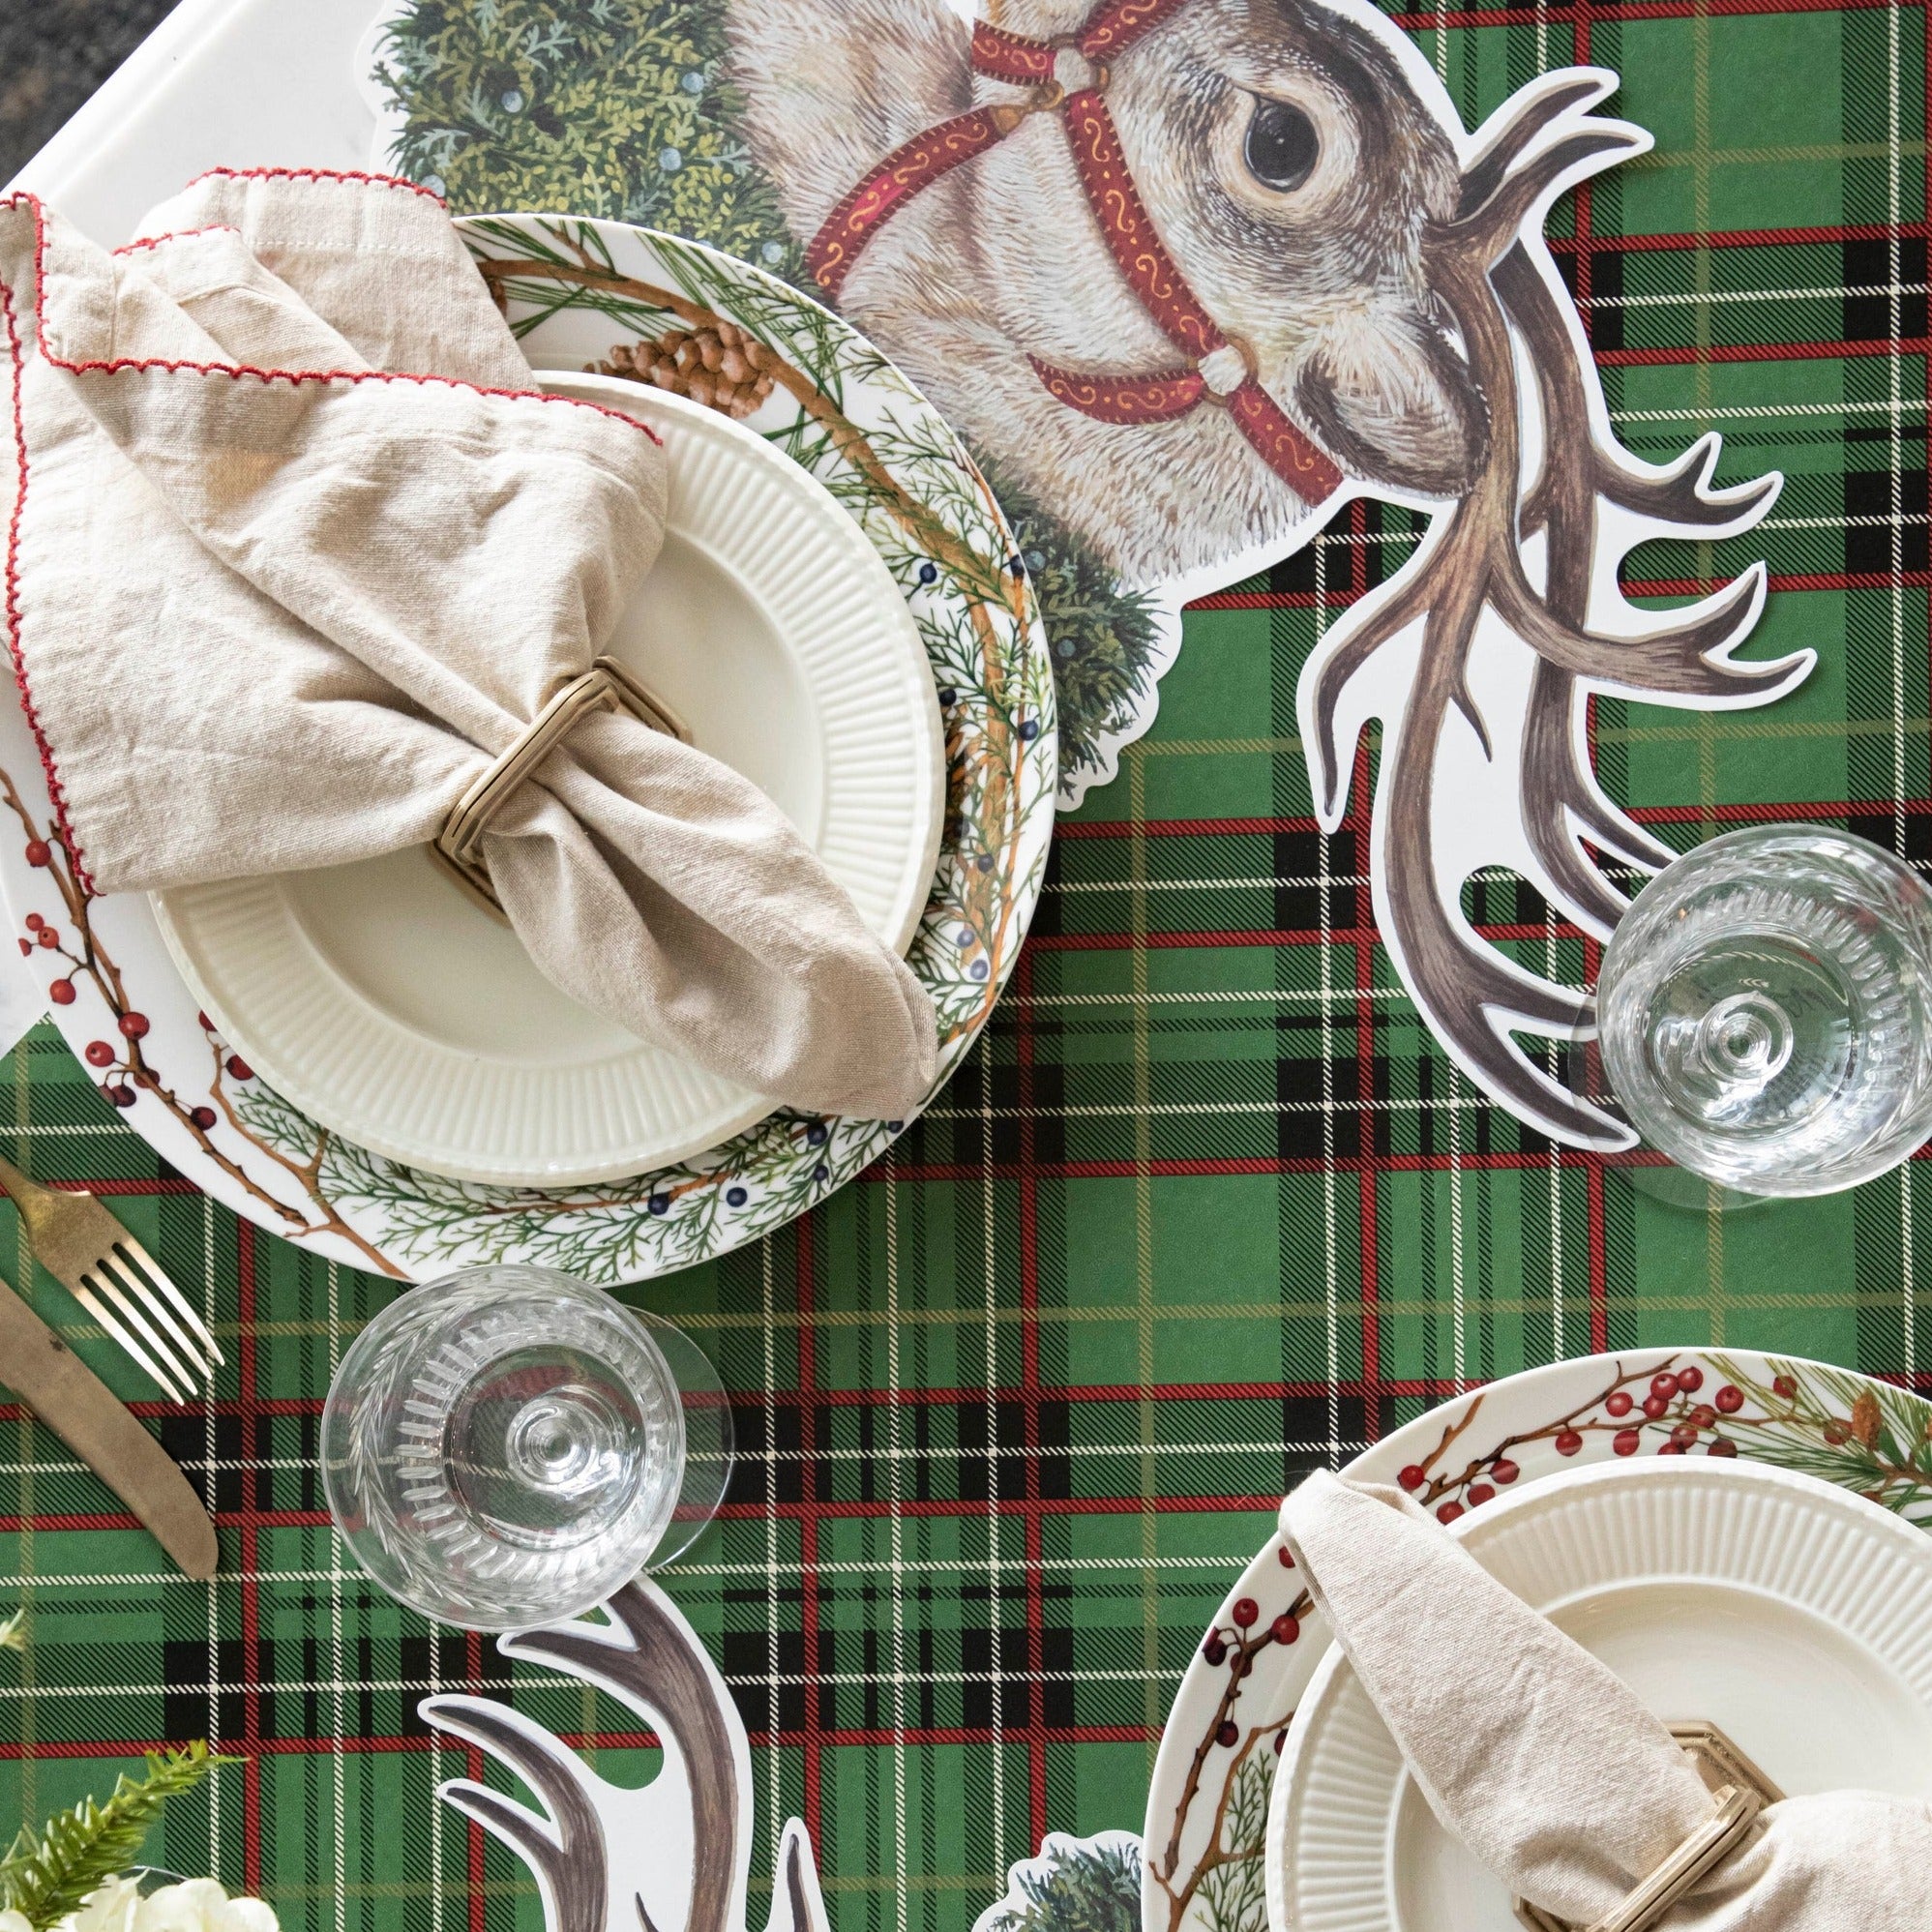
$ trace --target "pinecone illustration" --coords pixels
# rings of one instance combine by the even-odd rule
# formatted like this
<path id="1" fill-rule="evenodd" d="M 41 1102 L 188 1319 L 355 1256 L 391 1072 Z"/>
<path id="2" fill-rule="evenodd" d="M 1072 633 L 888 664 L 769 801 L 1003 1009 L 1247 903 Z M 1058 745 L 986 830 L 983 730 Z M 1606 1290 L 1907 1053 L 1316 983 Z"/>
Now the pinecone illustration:
<path id="1" fill-rule="evenodd" d="M 692 329 L 669 328 L 656 339 L 614 344 L 606 363 L 587 365 L 587 372 L 619 376 L 664 388 L 738 420 L 750 415 L 764 401 L 774 386 L 773 356 L 763 344 L 728 320 L 720 319 L 715 325 Z"/>

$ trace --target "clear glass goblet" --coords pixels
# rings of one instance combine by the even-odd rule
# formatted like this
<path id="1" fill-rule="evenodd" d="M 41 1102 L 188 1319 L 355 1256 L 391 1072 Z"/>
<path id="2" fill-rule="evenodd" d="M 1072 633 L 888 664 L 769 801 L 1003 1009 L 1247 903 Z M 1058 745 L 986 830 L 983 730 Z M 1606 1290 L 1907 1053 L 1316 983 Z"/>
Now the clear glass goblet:
<path id="1" fill-rule="evenodd" d="M 1659 874 L 1636 898 L 1606 947 L 1596 993 L 1602 1072 L 1632 1127 L 1674 1163 L 1712 1183 L 1755 1196 L 1809 1196 L 1844 1189 L 1899 1164 L 1932 1133 L 1932 893 L 1907 865 L 1871 843 L 1827 827 L 1789 824 L 1748 828 L 1705 843 Z"/>
<path id="2" fill-rule="evenodd" d="M 505 1265 L 472 1269 L 401 1294 L 365 1328 L 343 1356 L 323 1408 L 320 1465 L 331 1514 L 357 1561 L 382 1588 L 430 1618 L 474 1629 L 509 1630 L 571 1617 L 599 1602 L 649 1561 L 661 1564 L 687 1547 L 721 1502 L 731 1462 L 729 1411 L 714 1371 L 691 1339 L 668 1323 L 640 1318 L 599 1290 L 551 1269 Z"/>

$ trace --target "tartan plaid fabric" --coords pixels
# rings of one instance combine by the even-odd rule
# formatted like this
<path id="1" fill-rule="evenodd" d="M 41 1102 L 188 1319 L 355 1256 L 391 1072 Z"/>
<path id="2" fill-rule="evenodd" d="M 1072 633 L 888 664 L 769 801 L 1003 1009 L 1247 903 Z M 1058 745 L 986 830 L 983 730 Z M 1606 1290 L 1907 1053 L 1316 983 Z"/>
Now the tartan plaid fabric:
<path id="1" fill-rule="evenodd" d="M 1363 869 L 1365 816 L 1329 841 L 1315 832 L 1293 702 L 1297 670 L 1325 622 L 1407 553 L 1407 519 L 1356 505 L 1306 554 L 1196 610 L 1155 728 L 1062 833 L 1037 931 L 980 1053 L 894 1155 L 810 1220 L 767 1244 L 631 1293 L 691 1327 L 735 1390 L 743 1461 L 725 1525 L 666 1581 L 720 1658 L 753 1736 L 760 1839 L 754 1923 L 778 1822 L 793 1810 L 809 1822 L 838 1928 L 966 1926 L 1046 1831 L 1139 1826 L 1159 1724 L 1197 1635 L 1296 1470 L 1338 1458 L 1467 1382 L 1585 1350 L 1701 1340 L 1805 1353 L 1927 1385 L 1917 1332 L 1923 1163 L 1843 1197 L 1719 1217 L 1665 1206 L 1605 1162 L 1555 1149 L 1482 1102 L 1431 1045 L 1376 942 Z M 1777 589 L 1754 650 L 1821 646 L 1812 681 L 1770 711 L 1715 718 L 1600 702 L 1595 736 L 1608 788 L 1679 845 L 1760 817 L 1821 817 L 1923 860 L 1928 852 L 1926 111 L 1932 73 L 1922 6 L 1796 0 L 1589 2 L 1407 15 L 1471 124 L 1541 67 L 1585 58 L 1622 70 L 1621 107 L 1659 146 L 1560 210 L 1560 247 L 1625 441 L 1657 461 L 1721 428 L 1729 479 L 1781 467 L 1791 480 L 1769 522 L 1741 543 L 1641 551 L 1633 580 L 1664 600 L 1692 594 L 1765 552 Z M 0 1816 L 41 1820 L 157 1739 L 201 1734 L 250 1760 L 165 1822 L 151 1856 L 265 1894 L 291 1927 L 495 1932 L 541 1917 L 523 1871 L 433 1802 L 435 1779 L 473 1768 L 414 1716 L 427 1691 L 482 1683 L 584 1742 L 609 1776 L 643 1776 L 654 1753 L 614 1709 L 403 1614 L 346 1573 L 322 1513 L 312 1455 L 318 1400 L 346 1338 L 390 1291 L 239 1225 L 160 1166 L 45 1027 L 9 1063 L 4 1146 L 40 1174 L 100 1186 L 206 1309 L 231 1358 L 211 1405 L 162 1418 L 167 1443 L 215 1493 L 225 1568 L 212 1589 L 173 1580 L 108 1496 L 15 1408 L 0 1409 L 5 1570 L 29 1607 L 32 1648 L 0 1661 Z M 1503 879 L 1471 888 L 1485 931 L 1546 966 L 1580 970 L 1586 947 Z M 17 1244 L 0 1240 L 7 1269 L 121 1386 L 132 1373 Z"/>

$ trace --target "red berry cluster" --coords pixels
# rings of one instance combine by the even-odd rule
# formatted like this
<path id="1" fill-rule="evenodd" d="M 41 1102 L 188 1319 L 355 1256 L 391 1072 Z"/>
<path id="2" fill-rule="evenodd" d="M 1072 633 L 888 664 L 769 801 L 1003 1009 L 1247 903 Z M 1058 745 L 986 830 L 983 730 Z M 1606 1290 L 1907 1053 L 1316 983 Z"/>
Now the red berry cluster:
<path id="1" fill-rule="evenodd" d="M 1709 1402 L 1695 1400 L 1705 1386 L 1705 1372 L 1693 1363 L 1674 1372 L 1664 1370 L 1653 1377 L 1640 1406 L 1646 1422 L 1672 1424 L 1657 1452 L 1666 1455 L 1684 1455 L 1709 1435 L 1705 1453 L 1723 1459 L 1737 1455 L 1736 1443 L 1714 1432 L 1720 1414 L 1736 1414 L 1745 1403 L 1742 1391 L 1728 1382 L 1719 1387 Z M 1618 1430 L 1611 1444 L 1615 1453 L 1625 1457 L 1636 1454 L 1642 1445 L 1642 1423 Z M 1635 1404 L 1629 1390 L 1617 1390 L 1606 1399 L 1605 1408 L 1614 1418 L 1629 1416 Z"/>
<path id="2" fill-rule="evenodd" d="M 1506 1486 L 1518 1480 L 1521 1473 L 1520 1465 L 1506 1456 L 1501 1456 L 1489 1466 L 1485 1477 L 1469 1483 L 1462 1501 L 1450 1500 L 1438 1504 L 1435 1515 L 1445 1525 L 1455 1523 L 1471 1508 L 1479 1507 L 1494 1500 L 1500 1486 Z M 1405 1491 L 1412 1493 L 1423 1487 L 1427 1480 L 1427 1471 L 1422 1466 L 1411 1464 L 1398 1472 L 1397 1482 Z"/>
<path id="3" fill-rule="evenodd" d="M 63 958 L 73 959 L 62 947 L 60 930 L 37 912 L 29 912 L 24 919 L 28 935 L 19 938 L 18 945 L 23 958 L 32 958 L 37 948 L 59 952 Z M 76 997 L 76 990 L 70 976 L 63 975 L 51 981 L 48 991 L 50 1000 L 57 1005 L 71 1005 Z"/>
<path id="4" fill-rule="evenodd" d="M 1234 1627 L 1228 1630 L 1218 1624 L 1209 1630 L 1200 1652 L 1208 1665 L 1219 1668 L 1233 1656 L 1232 1673 L 1235 1686 L 1252 1671 L 1254 1655 L 1270 1644 L 1286 1647 L 1298 1641 L 1302 1629 L 1293 1612 L 1281 1613 L 1257 1631 L 1262 1610 L 1256 1599 L 1246 1596 L 1236 1599 L 1228 1612 Z M 1223 1717 L 1214 1734 L 1215 1741 L 1227 1748 L 1238 1742 L 1239 1732 L 1232 1717 Z M 1293 1559 L 1286 1547 L 1278 1547 L 1278 1560 L 1284 1567 L 1293 1568 Z M 1227 1701 L 1232 1702 L 1232 1689 Z M 1275 1748 L 1280 1749 L 1279 1737 Z"/>

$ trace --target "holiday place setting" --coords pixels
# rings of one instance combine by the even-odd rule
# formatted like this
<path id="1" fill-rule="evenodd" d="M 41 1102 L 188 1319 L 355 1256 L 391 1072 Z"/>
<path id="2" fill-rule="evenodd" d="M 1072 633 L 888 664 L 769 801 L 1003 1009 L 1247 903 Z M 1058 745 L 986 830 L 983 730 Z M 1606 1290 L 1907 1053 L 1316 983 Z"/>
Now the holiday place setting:
<path id="1" fill-rule="evenodd" d="M 1932 1094 L 1925 287 L 1932 50 L 1922 7 L 1589 0 L 1469 12 L 1303 0 L 189 0 L 52 10 L 0 29 L 0 111 L 124 28 L 130 55 L 0 195 L 0 602 L 15 697 L 0 706 L 0 892 L 18 960 L 0 968 L 0 1932 L 1925 1932 L 1932 1840 L 1932 1403 L 1916 1249 Z"/>

